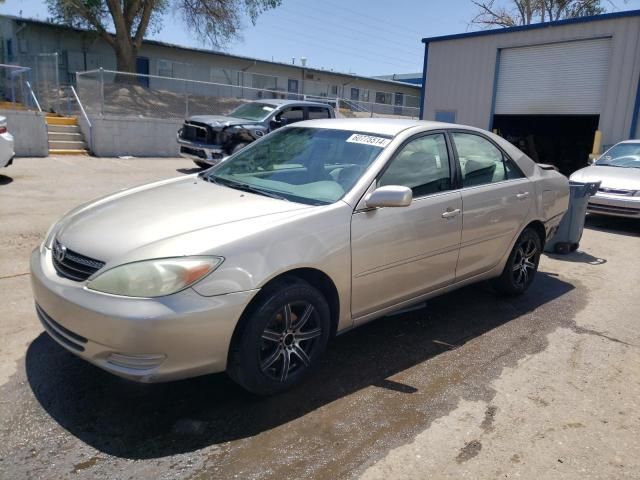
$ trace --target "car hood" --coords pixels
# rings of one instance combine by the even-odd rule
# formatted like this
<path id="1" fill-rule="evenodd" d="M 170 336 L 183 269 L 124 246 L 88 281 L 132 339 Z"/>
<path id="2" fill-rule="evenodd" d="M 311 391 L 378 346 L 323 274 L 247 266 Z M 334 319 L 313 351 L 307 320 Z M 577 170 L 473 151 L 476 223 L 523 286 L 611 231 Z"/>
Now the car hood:
<path id="1" fill-rule="evenodd" d="M 132 261 L 155 256 L 175 256 L 199 254 L 201 246 L 179 241 L 188 234 L 212 228 L 216 231 L 209 244 L 219 241 L 227 225 L 239 222 L 260 223 L 304 209 L 313 208 L 307 205 L 284 201 L 216 185 L 192 175 L 123 191 L 80 207 L 63 218 L 55 234 L 56 239 L 69 249 L 90 257 L 109 263 L 123 260 Z M 156 247 L 162 243 L 171 245 L 170 252 Z M 245 231 L 252 233 L 252 224 Z M 144 247 L 153 246 L 153 253 Z"/>
<path id="2" fill-rule="evenodd" d="M 238 118 L 225 116 L 215 115 L 201 115 L 197 116 L 193 116 L 188 119 L 190 121 L 194 121 L 202 123 L 209 125 L 213 127 L 227 127 L 237 125 L 253 125 L 259 123 L 259 122 Z"/>
<path id="3" fill-rule="evenodd" d="M 570 178 L 573 181 L 582 182 L 584 183 L 601 181 L 601 188 L 607 188 L 629 190 L 640 190 L 640 169 L 634 168 L 625 168 L 593 165 L 574 172 Z"/>

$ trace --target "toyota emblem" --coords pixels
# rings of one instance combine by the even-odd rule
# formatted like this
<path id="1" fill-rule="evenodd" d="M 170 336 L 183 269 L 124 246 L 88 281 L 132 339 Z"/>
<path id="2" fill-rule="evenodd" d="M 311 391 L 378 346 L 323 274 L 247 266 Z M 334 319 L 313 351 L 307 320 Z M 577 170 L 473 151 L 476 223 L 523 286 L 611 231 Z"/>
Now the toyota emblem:
<path id="1" fill-rule="evenodd" d="M 58 244 L 55 253 L 56 260 L 61 263 L 65 258 L 67 250 L 65 246 Z"/>

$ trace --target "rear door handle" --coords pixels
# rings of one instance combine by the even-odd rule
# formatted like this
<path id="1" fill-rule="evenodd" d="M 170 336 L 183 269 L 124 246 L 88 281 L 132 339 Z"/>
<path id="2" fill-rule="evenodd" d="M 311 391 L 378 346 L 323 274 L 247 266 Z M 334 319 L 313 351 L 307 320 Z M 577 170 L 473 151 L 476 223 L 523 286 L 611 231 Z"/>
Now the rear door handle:
<path id="1" fill-rule="evenodd" d="M 460 214 L 461 210 L 459 209 L 447 209 L 446 211 L 441 214 L 442 218 L 453 218 Z"/>
<path id="2" fill-rule="evenodd" d="M 529 192 L 521 192 L 516 195 L 516 198 L 520 200 L 524 200 L 528 198 L 529 196 Z"/>

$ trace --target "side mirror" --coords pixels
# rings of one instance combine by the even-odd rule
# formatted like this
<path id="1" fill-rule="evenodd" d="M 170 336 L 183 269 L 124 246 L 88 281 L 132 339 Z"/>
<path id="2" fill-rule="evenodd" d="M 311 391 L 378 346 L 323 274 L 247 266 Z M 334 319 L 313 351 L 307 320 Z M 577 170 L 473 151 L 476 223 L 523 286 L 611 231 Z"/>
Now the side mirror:
<path id="1" fill-rule="evenodd" d="M 280 119 L 274 119 L 269 122 L 270 128 L 272 130 L 274 130 L 286 125 L 286 119 L 282 118 Z"/>
<path id="2" fill-rule="evenodd" d="M 412 191 L 410 188 L 403 186 L 395 186 L 391 185 L 378 188 L 365 197 L 365 205 L 370 208 L 387 207 L 405 207 L 410 205 L 412 201 Z"/>

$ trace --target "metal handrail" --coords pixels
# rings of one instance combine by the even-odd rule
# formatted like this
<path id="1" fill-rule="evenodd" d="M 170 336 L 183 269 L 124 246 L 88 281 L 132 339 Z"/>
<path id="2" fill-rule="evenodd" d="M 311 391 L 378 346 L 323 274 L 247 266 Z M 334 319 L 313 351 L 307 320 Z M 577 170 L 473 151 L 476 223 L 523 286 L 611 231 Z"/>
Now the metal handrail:
<path id="1" fill-rule="evenodd" d="M 92 124 L 78 95 L 74 87 L 71 84 L 70 88 L 84 118 L 88 126 L 89 132 L 89 137 L 90 138 L 86 139 L 88 143 L 89 149 L 92 149 L 93 143 L 93 131 Z"/>
<path id="2" fill-rule="evenodd" d="M 75 99 L 79 106 L 81 112 L 89 127 L 90 129 L 92 126 L 91 121 L 90 121 L 88 116 L 80 100 L 74 87 L 70 85 L 70 88 L 73 94 Z"/>
<path id="3" fill-rule="evenodd" d="M 42 112 L 42 109 L 32 88 L 30 82 L 25 80 L 25 83 L 28 88 L 29 91 L 31 96 L 35 103 L 36 107 L 37 107 L 39 112 Z"/>
<path id="4" fill-rule="evenodd" d="M 370 110 L 360 105 L 359 105 L 353 101 L 345 99 L 340 99 L 341 102 L 345 104 L 353 110 L 364 113 L 370 113 Z"/>

